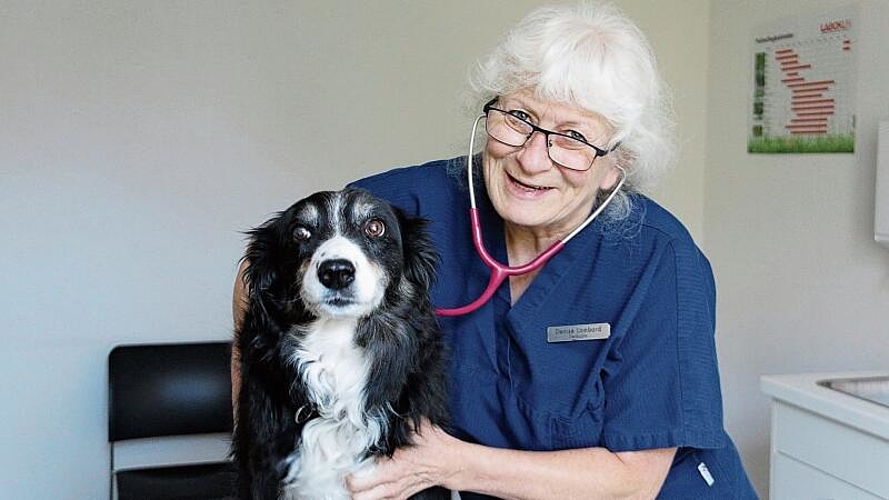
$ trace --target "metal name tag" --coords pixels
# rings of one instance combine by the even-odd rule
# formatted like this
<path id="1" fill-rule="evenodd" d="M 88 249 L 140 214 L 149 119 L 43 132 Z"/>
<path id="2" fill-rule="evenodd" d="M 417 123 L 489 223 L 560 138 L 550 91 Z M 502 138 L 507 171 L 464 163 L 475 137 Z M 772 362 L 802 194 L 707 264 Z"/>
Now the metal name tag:
<path id="1" fill-rule="evenodd" d="M 610 337 L 610 323 L 594 323 L 592 324 L 586 324 L 559 326 L 552 326 L 547 328 L 547 342 L 551 343 L 590 340 L 602 340 Z"/>

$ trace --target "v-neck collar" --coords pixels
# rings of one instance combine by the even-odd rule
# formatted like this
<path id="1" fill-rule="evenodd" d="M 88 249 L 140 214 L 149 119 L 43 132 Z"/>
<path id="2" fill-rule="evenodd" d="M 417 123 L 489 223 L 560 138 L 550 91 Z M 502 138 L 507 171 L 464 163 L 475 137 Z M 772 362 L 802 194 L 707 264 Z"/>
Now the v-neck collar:
<path id="1" fill-rule="evenodd" d="M 511 303 L 511 291 L 508 278 L 498 288 L 493 299 L 498 302 L 497 312 L 506 311 L 505 316 L 512 320 L 534 314 L 541 304 L 553 294 L 558 292 L 558 284 L 571 270 L 576 259 L 591 253 L 590 248 L 597 239 L 593 235 L 601 230 L 600 221 L 594 220 L 590 225 L 578 234 L 544 265 L 515 304 Z M 499 262 L 508 263 L 505 228 L 502 218 L 498 216 L 485 192 L 480 213 L 483 228 L 484 242 L 489 253 Z"/>

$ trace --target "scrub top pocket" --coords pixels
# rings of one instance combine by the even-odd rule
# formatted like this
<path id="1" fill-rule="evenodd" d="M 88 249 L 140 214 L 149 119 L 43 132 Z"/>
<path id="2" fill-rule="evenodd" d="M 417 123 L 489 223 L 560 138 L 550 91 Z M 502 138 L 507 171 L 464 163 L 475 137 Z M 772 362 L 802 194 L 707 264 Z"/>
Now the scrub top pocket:
<path id="1" fill-rule="evenodd" d="M 511 395 L 517 408 L 525 416 L 526 422 L 536 428 L 534 434 L 540 437 L 542 449 L 555 450 L 601 446 L 604 414 L 604 394 L 602 385 L 597 375 L 596 360 L 603 343 L 585 342 L 572 345 L 549 344 L 544 341 L 535 346 L 521 345 L 510 335 L 505 351 L 507 370 Z"/>

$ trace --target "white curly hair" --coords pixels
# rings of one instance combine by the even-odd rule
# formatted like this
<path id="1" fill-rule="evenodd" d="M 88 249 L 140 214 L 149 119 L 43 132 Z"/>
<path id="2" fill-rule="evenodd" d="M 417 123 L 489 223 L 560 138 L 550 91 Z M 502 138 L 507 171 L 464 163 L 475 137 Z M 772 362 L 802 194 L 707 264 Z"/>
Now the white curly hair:
<path id="1" fill-rule="evenodd" d="M 540 98 L 571 104 L 604 117 L 616 132 L 609 146 L 620 145 L 615 151 L 619 163 L 627 172 L 626 191 L 643 193 L 651 189 L 673 162 L 676 153 L 672 104 L 667 88 L 658 71 L 653 50 L 641 30 L 611 3 L 584 3 L 544 6 L 533 11 L 508 32 L 505 40 L 477 65 L 471 77 L 476 109 L 493 97 L 530 89 Z M 630 199 L 623 191 L 613 203 L 628 212 Z"/>

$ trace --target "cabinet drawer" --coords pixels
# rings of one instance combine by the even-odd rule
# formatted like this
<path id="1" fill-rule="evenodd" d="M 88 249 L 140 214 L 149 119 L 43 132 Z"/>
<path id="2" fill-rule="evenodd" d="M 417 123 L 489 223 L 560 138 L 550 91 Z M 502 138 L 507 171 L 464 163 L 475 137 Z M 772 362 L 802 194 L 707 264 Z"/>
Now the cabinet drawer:
<path id="1" fill-rule="evenodd" d="M 886 466 L 889 462 L 889 441 L 788 404 L 778 403 L 774 406 L 773 459 L 782 454 L 793 458 L 816 469 L 823 471 L 840 480 L 857 486 L 876 495 L 874 498 L 889 498 L 889 476 L 886 472 Z M 786 497 L 778 496 L 780 500 Z"/>
<path id="2" fill-rule="evenodd" d="M 880 497 L 872 494 L 786 456 L 775 453 L 772 457 L 772 483 L 771 500 L 885 500 Z"/>

